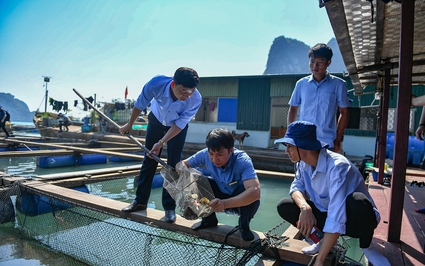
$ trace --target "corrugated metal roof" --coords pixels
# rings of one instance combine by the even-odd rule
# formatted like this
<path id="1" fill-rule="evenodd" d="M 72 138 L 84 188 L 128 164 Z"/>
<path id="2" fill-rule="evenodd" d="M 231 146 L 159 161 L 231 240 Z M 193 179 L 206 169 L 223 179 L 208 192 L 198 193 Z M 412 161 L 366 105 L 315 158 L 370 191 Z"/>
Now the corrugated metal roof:
<path id="1" fill-rule="evenodd" d="M 391 84 L 397 84 L 398 80 L 399 51 L 400 45 L 401 4 L 397 2 L 384 3 L 382 0 L 371 1 L 363 0 L 331 0 L 326 2 L 325 6 L 345 63 L 349 74 L 355 88 L 356 94 L 362 94 L 362 88 L 367 85 L 372 84 L 377 84 L 379 77 L 383 75 L 384 69 L 391 69 Z M 425 84 L 425 1 L 421 0 L 416 0 L 415 5 L 414 30 L 413 59 L 412 80 L 413 84 Z"/>

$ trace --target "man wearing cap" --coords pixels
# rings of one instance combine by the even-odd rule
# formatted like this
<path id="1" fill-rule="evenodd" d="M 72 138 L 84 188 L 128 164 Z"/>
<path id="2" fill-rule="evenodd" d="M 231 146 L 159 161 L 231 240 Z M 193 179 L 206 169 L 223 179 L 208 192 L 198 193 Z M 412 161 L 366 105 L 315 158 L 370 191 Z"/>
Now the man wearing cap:
<path id="1" fill-rule="evenodd" d="M 5 112 L 2 108 L 2 106 L 0 106 L 0 128 L 5 132 L 6 138 L 9 138 L 10 135 L 9 135 L 8 131 L 7 131 L 5 126 L 7 114 L 6 116 L 6 110 Z"/>
<path id="2" fill-rule="evenodd" d="M 387 259 L 371 246 L 374 230 L 380 220 L 380 215 L 371 196 L 368 192 L 362 176 L 355 165 L 344 156 L 326 149 L 327 144 L 318 140 L 316 136 L 316 126 L 310 122 L 302 121 L 297 121 L 290 124 L 284 137 L 274 142 L 286 145 L 286 152 L 291 160 L 298 165 L 289 193 L 292 198 L 283 198 L 278 204 L 277 209 L 279 214 L 282 218 L 298 228 L 304 236 L 309 236 L 315 226 L 324 232 L 323 239 L 316 244 L 303 248 L 302 251 L 307 254 L 318 254 L 314 265 L 322 265 L 328 254 L 340 235 L 345 235 L 355 238 L 359 238 L 360 247 L 369 261 L 374 265 L 390 265 Z"/>

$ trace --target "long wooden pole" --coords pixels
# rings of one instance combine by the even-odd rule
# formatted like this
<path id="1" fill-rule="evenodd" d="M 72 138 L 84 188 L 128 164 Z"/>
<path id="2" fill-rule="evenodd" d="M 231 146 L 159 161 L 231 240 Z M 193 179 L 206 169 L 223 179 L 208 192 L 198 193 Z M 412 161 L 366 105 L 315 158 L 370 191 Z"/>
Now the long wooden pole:
<path id="1" fill-rule="evenodd" d="M 153 154 L 151 154 L 149 150 L 144 146 L 135 138 L 127 132 L 123 133 L 131 140 L 137 144 L 144 152 L 155 160 L 159 163 L 165 168 L 172 170 L 174 170 L 174 168 L 163 161 L 157 156 Z M 117 123 L 110 118 L 98 109 L 83 96 L 74 88 L 73 87 L 73 91 L 86 103 L 101 116 L 106 120 L 117 128 L 119 129 L 120 127 Z"/>
<path id="2" fill-rule="evenodd" d="M 42 143 L 25 141 L 16 140 L 9 138 L 4 140 L 4 141 L 14 143 L 25 143 L 29 145 L 34 145 L 49 147 L 53 147 L 67 150 L 71 150 L 79 152 L 88 153 L 97 153 L 101 154 L 118 156 L 123 157 L 131 158 L 141 160 L 144 158 L 142 155 L 133 154 L 118 152 L 107 150 L 97 149 L 68 146 L 62 145 Z M 12 150 L 9 154 L 14 152 Z"/>

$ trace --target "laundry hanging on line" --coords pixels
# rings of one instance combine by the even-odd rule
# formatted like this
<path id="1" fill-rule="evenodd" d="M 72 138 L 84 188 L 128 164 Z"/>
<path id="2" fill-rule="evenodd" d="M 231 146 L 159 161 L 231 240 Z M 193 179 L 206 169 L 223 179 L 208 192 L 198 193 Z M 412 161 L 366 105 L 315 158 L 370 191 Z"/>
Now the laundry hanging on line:
<path id="1" fill-rule="evenodd" d="M 65 102 L 54 100 L 53 98 L 49 98 L 49 103 L 52 107 L 52 109 L 58 112 L 62 110 L 66 112 L 67 112 L 68 108 L 68 103 L 66 100 Z"/>

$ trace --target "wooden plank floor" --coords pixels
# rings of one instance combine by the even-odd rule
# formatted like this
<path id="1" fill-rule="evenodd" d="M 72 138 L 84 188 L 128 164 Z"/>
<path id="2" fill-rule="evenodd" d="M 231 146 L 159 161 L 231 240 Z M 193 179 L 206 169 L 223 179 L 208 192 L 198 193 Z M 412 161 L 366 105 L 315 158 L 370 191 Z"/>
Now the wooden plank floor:
<path id="1" fill-rule="evenodd" d="M 54 198 L 69 202 L 73 202 L 78 205 L 94 209 L 127 219 L 143 223 L 147 223 L 168 230 L 181 232 L 219 243 L 224 243 L 227 234 L 234 228 L 231 226 L 220 224 L 216 227 L 195 231 L 191 230 L 191 226 L 199 220 L 186 220 L 178 215 L 175 224 L 167 223 L 161 220 L 164 215 L 163 211 L 148 208 L 147 210 L 127 214 L 120 211 L 129 203 L 118 201 L 89 194 L 53 185 L 38 181 L 29 181 L 21 183 L 22 188 L 27 188 L 36 193 L 48 196 L 54 196 Z M 295 262 L 306 265 L 310 262 L 312 256 L 305 255 L 301 252 L 301 248 L 310 245 L 304 241 L 291 238 L 283 243 L 282 247 L 277 250 L 282 260 Z M 227 237 L 227 244 L 233 246 L 243 248 L 247 248 L 251 245 L 251 241 L 245 241 L 240 237 L 240 233 L 237 232 Z M 254 231 L 255 239 L 265 238 L 263 233 Z M 269 248 L 265 253 L 266 256 L 273 256 L 274 254 Z M 324 265 L 331 265 L 332 256 L 330 256 Z"/>
<path id="2" fill-rule="evenodd" d="M 381 214 L 381 222 L 375 231 L 373 242 L 374 246 L 389 259 L 392 265 L 405 265 L 410 266 L 425 265 L 425 256 L 424 252 L 425 236 L 422 230 L 425 230 L 425 214 L 416 213 L 415 209 L 421 208 L 425 207 L 425 186 L 421 187 L 409 185 L 414 181 L 425 182 L 425 170 L 415 168 L 411 168 L 406 170 L 406 182 L 404 202 L 404 207 L 401 232 L 401 243 L 391 243 L 387 242 L 391 187 L 379 184 L 375 181 L 371 180 L 369 184 L 369 190 Z"/>

